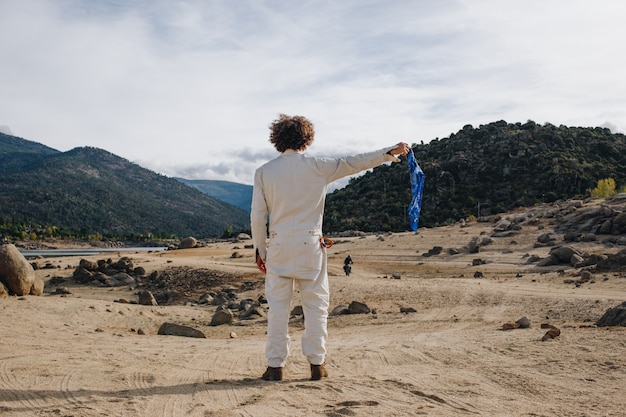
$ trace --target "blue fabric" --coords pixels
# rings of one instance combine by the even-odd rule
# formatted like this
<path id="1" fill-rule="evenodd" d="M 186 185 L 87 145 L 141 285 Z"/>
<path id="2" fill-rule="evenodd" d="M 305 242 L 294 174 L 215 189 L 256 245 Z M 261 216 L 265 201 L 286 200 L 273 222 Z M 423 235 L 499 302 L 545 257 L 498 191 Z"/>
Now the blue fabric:
<path id="1" fill-rule="evenodd" d="M 416 232 L 418 228 L 418 222 L 421 209 L 423 188 L 425 176 L 415 159 L 412 149 L 410 149 L 407 155 L 407 159 L 411 184 L 412 196 L 412 200 L 407 210 L 409 215 L 411 229 Z"/>

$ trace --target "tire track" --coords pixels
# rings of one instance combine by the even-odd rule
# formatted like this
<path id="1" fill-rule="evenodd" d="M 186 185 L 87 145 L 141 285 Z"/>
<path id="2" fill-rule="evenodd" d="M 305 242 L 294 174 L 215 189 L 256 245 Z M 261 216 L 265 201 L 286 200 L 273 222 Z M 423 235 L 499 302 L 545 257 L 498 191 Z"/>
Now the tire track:
<path id="1" fill-rule="evenodd" d="M 46 407 L 47 403 L 46 399 L 40 391 L 32 390 L 35 385 L 34 376 L 30 375 L 25 379 L 19 379 L 15 376 L 27 374 L 27 366 L 19 366 L 18 363 L 25 358 L 19 357 L 13 357 L 12 363 L 9 363 L 7 359 L 3 359 L 0 363 L 0 400 L 3 405 L 10 410 L 36 410 Z"/>

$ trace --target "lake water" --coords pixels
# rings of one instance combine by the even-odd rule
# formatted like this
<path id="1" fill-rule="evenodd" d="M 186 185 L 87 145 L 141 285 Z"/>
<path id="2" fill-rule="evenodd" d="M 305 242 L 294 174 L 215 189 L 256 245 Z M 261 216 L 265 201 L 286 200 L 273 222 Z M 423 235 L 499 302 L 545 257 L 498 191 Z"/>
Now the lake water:
<path id="1" fill-rule="evenodd" d="M 166 247 L 130 247 L 126 248 L 92 248 L 70 249 L 59 249 L 37 250 L 19 250 L 24 257 L 35 257 L 40 256 L 45 258 L 52 257 L 79 256 L 85 256 L 110 253 L 137 252 L 160 251 L 168 250 Z"/>

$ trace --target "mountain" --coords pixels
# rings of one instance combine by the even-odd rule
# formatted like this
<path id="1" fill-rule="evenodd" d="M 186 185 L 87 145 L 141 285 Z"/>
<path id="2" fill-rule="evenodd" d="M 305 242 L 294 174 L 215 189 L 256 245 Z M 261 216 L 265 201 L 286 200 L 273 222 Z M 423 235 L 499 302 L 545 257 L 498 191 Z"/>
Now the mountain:
<path id="1" fill-rule="evenodd" d="M 216 180 L 192 180 L 181 178 L 174 178 L 179 181 L 193 187 L 210 196 L 238 207 L 250 213 L 251 206 L 253 186 L 233 182 Z"/>
<path id="2" fill-rule="evenodd" d="M 613 133 L 607 128 L 553 126 L 548 123 L 540 125 L 532 121 L 523 124 L 498 121 L 475 128 L 469 124 L 445 139 L 435 139 L 426 144 L 413 145 L 414 154 L 425 175 L 420 225 L 429 227 L 453 223 L 472 215 L 477 217 L 504 212 L 520 207 L 529 207 L 539 203 L 587 196 L 600 179 L 613 178 L 620 189 L 626 182 L 626 135 Z M 399 231 L 410 230 L 406 209 L 412 198 L 407 165 L 405 158 L 401 163 L 380 166 L 362 176 L 350 180 L 347 186 L 328 195 L 324 221 L 324 231 L 360 230 L 365 231 Z"/>
<path id="3" fill-rule="evenodd" d="M 67 233 L 84 236 L 96 234 L 120 238 L 153 236 L 158 237 L 219 237 L 227 230 L 249 230 L 249 214 L 245 211 L 209 196 L 176 180 L 150 171 L 102 149 L 87 147 L 76 148 L 66 152 L 60 152 L 40 144 L 0 133 L 0 225 L 28 224 L 59 228 Z"/>

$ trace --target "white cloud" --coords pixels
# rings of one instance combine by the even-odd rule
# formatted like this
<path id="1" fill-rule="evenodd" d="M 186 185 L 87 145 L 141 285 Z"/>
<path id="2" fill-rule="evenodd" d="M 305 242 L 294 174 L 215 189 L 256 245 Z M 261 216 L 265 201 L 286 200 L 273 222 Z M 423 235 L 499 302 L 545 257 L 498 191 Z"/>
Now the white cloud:
<path id="1" fill-rule="evenodd" d="M 278 2 L 266 0 L 105 1 L 63 0 L 52 2 L 33 0 L 7 0 L 0 2 L 0 86 L 7 100 L 0 101 L 0 123 L 11 125 L 15 134 L 63 151 L 79 146 L 97 146 L 166 175 L 225 180 L 251 183 L 254 168 L 276 154 L 267 140 L 269 123 L 280 113 L 307 115 L 316 125 L 317 139 L 310 152 L 321 154 L 356 153 L 393 144 L 400 140 L 417 143 L 447 136 L 468 124 L 476 126 L 498 120 L 589 126 L 610 126 L 613 132 L 626 132 L 626 87 L 623 77 L 626 5 L 610 0 L 597 0 L 591 5 L 583 0 L 525 1 L 450 0 L 442 1 L 365 0 Z"/>

